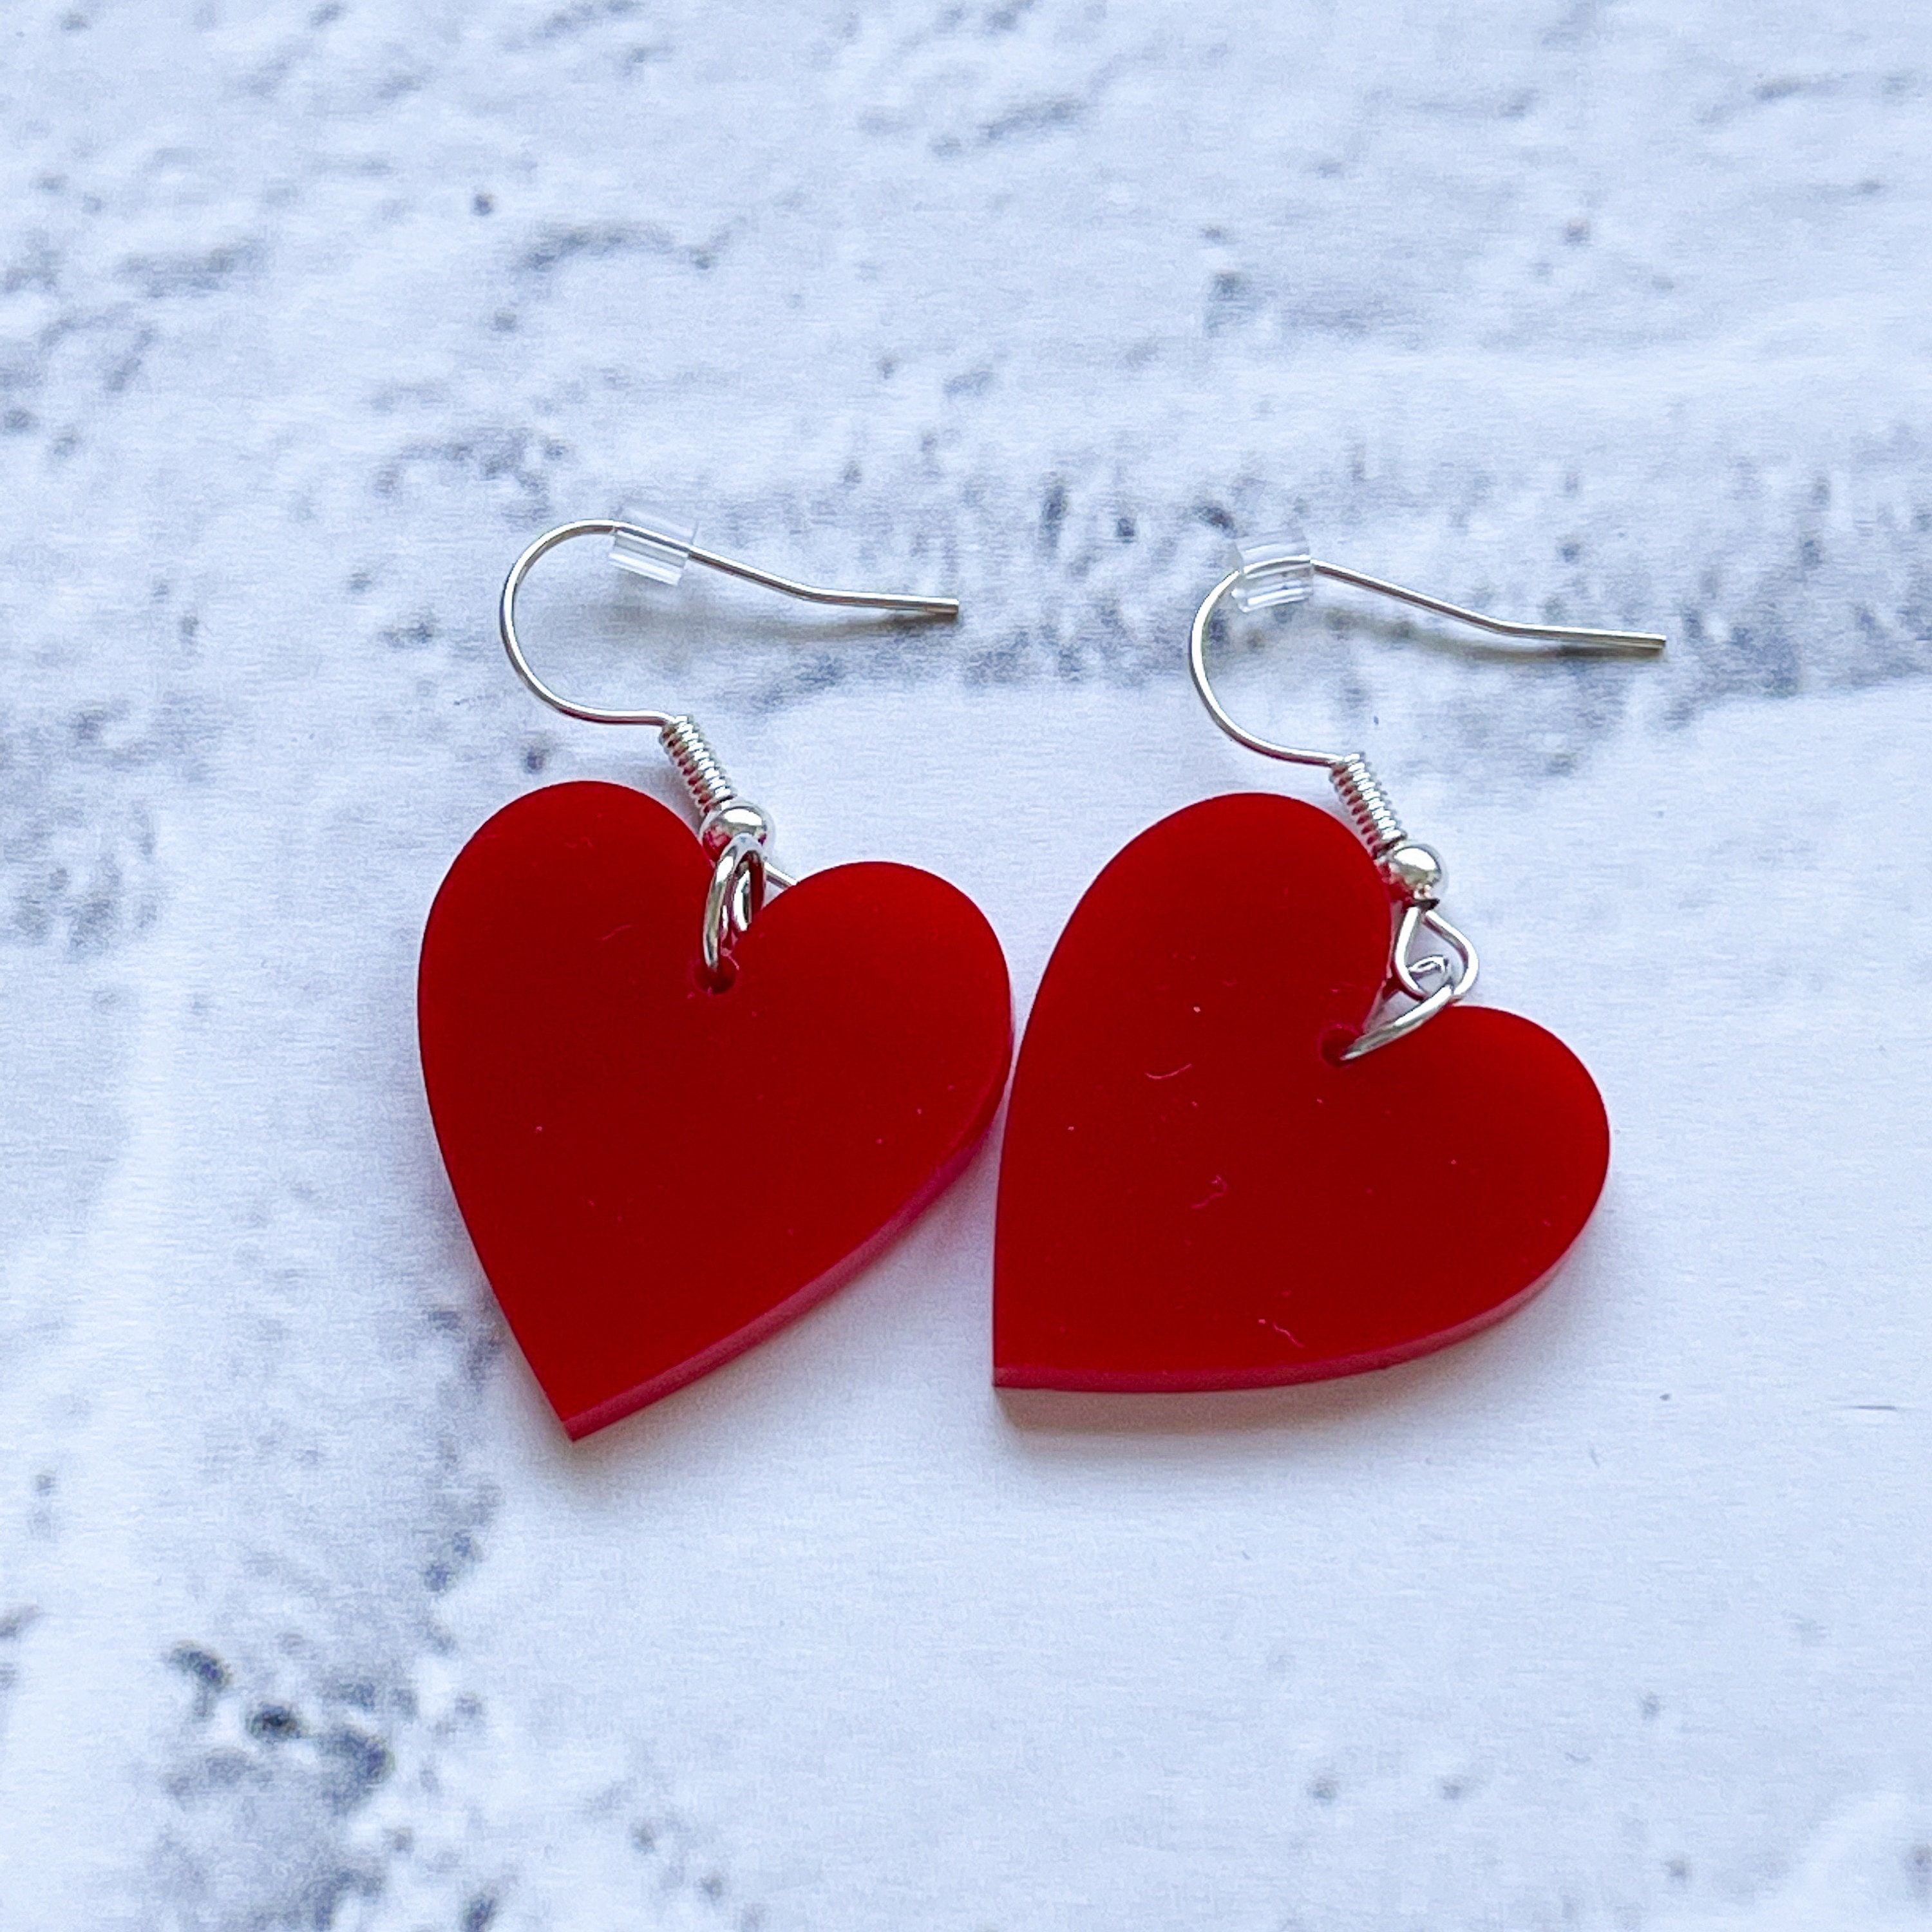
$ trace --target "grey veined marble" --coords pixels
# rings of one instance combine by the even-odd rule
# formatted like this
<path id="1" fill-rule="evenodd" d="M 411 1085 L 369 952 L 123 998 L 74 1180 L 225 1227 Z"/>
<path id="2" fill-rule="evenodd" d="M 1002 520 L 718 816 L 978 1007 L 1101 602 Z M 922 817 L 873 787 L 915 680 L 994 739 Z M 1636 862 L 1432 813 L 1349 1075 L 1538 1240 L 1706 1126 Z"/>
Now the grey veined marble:
<path id="1" fill-rule="evenodd" d="M 1904 1931 L 1932 1912 L 1932 1716 L 1927 1689 L 1928 1036 L 1932 58 L 1921 6 L 1547 0 L 1360 6 L 1040 0 L 963 4 L 22 0 L 0 15 L 0 1929 L 801 1932 Z M 508 560 L 545 523 L 656 503 L 694 512 L 716 545 L 820 580 L 958 593 L 959 626 L 913 632 L 798 613 L 713 584 L 662 596 L 568 555 L 530 593 L 532 649 L 586 694 L 697 709 L 799 868 L 879 855 L 932 866 L 975 894 L 1007 940 L 1023 1007 L 1066 911 L 1107 854 L 1160 812 L 1233 785 L 1302 787 L 1216 736 L 1180 675 L 1186 620 L 1240 530 L 1300 515 L 1322 555 L 1507 614 L 1666 629 L 1663 663 L 1500 662 L 1336 598 L 1229 641 L 1227 688 L 1260 726 L 1369 752 L 1450 874 L 1492 998 L 1562 1031 L 1598 1073 L 1618 1136 L 1604 1208 L 1556 1288 L 1465 1348 L 1354 1384 L 1210 1402 L 997 1401 L 987 1386 L 989 1156 L 889 1257 L 806 1322 L 701 1385 L 572 1450 L 506 1339 L 443 1185 L 412 1058 L 414 947 L 442 868 L 496 805 L 560 776 L 669 785 L 650 743 L 542 712 L 506 674 L 491 605 Z"/>

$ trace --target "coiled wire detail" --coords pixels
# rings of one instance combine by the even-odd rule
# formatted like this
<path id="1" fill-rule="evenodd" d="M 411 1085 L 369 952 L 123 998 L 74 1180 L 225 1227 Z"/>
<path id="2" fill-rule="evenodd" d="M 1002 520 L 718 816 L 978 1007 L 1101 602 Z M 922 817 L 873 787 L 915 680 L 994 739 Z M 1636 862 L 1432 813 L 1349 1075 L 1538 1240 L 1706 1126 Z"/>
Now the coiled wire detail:
<path id="1" fill-rule="evenodd" d="M 673 718 L 662 728 L 659 740 L 698 808 L 700 820 L 725 805 L 738 801 L 736 789 L 706 735 L 692 717 L 681 715 Z"/>
<path id="2" fill-rule="evenodd" d="M 1406 844 L 1409 838 L 1388 795 L 1364 754 L 1356 752 L 1348 754 L 1330 766 L 1330 777 L 1352 826 L 1372 854 L 1378 857 L 1386 850 Z"/>

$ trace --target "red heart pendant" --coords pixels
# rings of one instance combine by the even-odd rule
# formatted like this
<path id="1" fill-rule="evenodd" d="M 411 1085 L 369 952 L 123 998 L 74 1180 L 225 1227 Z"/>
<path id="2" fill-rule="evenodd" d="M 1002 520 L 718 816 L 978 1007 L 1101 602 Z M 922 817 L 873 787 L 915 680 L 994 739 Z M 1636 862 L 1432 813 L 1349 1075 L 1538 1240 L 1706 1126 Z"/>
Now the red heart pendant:
<path id="1" fill-rule="evenodd" d="M 495 814 L 464 848 L 438 894 L 425 932 L 418 989 L 421 1050 L 430 1106 L 450 1180 L 479 1258 L 529 1363 L 568 1433 L 578 1438 L 710 1371 L 800 1315 L 869 1259 L 946 1186 L 984 1135 L 1003 1090 L 1012 1048 L 1010 984 L 998 941 L 974 904 L 929 873 L 890 863 L 849 864 L 812 875 L 768 902 L 736 946 L 730 988 L 710 991 L 698 976 L 700 923 L 712 865 L 684 823 L 644 795 L 610 783 L 570 783 L 528 794 Z"/>
<path id="2" fill-rule="evenodd" d="M 1048 966 L 1019 1057 L 1004 1147 L 996 1242 L 994 1379 L 1001 1386 L 1107 1390 L 1210 1390 L 1316 1380 L 1380 1367 L 1444 1346 L 1510 1313 L 1538 1288 L 1582 1230 L 1599 1196 L 1609 1160 L 1609 1124 L 1591 1076 L 1561 1041 L 1526 1019 L 1496 1010 L 1454 1006 L 1402 1040 L 1345 1064 L 1334 1049 L 1363 1031 L 1387 975 L 1392 913 L 1388 889 L 1360 842 L 1324 812 L 1274 795 L 1237 794 L 1186 808 L 1137 837 L 1105 868 L 1077 908 Z"/>

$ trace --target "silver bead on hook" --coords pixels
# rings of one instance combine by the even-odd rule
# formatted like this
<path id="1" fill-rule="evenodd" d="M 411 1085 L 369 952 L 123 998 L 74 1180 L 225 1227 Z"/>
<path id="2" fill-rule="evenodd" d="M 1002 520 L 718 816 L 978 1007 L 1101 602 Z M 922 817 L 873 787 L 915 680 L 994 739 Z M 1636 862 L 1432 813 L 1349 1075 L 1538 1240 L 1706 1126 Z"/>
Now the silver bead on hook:
<path id="1" fill-rule="evenodd" d="M 1224 597 L 1246 612 L 1307 600 L 1321 577 L 1341 582 L 1502 637 L 1556 642 L 1576 651 L 1657 654 L 1666 648 L 1663 635 L 1559 626 L 1525 624 L 1497 619 L 1314 558 L 1300 531 L 1290 529 L 1238 547 L 1237 566 L 1213 587 L 1198 608 L 1191 628 L 1188 662 L 1196 692 L 1217 727 L 1236 742 L 1268 758 L 1322 767 L 1328 772 L 1348 820 L 1376 862 L 1400 914 L 1391 944 L 1389 991 L 1416 1002 L 1366 1029 L 1340 1056 L 1345 1061 L 1356 1060 L 1414 1031 L 1473 990 L 1480 970 L 1474 944 L 1437 910 L 1446 877 L 1443 861 L 1431 847 L 1410 838 L 1385 790 L 1363 754 L 1298 749 L 1264 740 L 1238 724 L 1221 704 L 1208 677 L 1205 658 L 1208 623 Z M 1432 935 L 1449 950 L 1418 957 L 1414 949 Z"/>

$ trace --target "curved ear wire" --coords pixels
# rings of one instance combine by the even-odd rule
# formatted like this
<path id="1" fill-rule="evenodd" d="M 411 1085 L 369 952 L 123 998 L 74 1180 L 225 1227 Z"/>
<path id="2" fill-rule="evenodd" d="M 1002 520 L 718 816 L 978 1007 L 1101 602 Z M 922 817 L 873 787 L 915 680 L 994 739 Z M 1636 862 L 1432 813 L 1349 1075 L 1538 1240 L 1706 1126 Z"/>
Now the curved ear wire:
<path id="1" fill-rule="evenodd" d="M 1190 634 L 1190 666 L 1197 692 L 1217 725 L 1230 737 L 1266 757 L 1337 770 L 1361 754 L 1300 750 L 1272 743 L 1239 726 L 1220 704 L 1210 682 L 1204 664 L 1207 625 L 1222 599 L 1230 596 L 1244 613 L 1310 598 L 1317 577 L 1327 578 L 1497 635 L 1517 640 L 1555 642 L 1579 652 L 1655 656 L 1666 648 L 1666 638 L 1660 634 L 1570 626 L 1528 624 L 1494 617 L 1313 557 L 1301 532 L 1289 530 L 1239 547 L 1238 566 L 1212 588 L 1197 610 Z"/>
<path id="2" fill-rule="evenodd" d="M 580 706 L 561 696 L 535 673 L 523 650 L 514 623 L 516 596 L 532 567 L 550 550 L 574 538 L 608 534 L 612 539 L 611 560 L 620 567 L 664 584 L 677 584 L 687 563 L 693 562 L 803 602 L 850 607 L 926 618 L 956 619 L 959 608 L 955 599 L 892 593 L 832 590 L 803 584 L 695 547 L 691 528 L 680 530 L 663 518 L 662 530 L 615 520 L 591 519 L 557 526 L 536 538 L 511 566 L 498 602 L 500 634 L 513 669 L 536 697 L 561 713 L 585 722 L 663 728 L 674 722 L 674 713 L 646 710 L 623 711 Z"/>
<path id="3" fill-rule="evenodd" d="M 1655 656 L 1667 646 L 1663 635 L 1571 626 L 1526 624 L 1495 618 L 1313 557 L 1301 532 L 1289 530 L 1239 547 L 1239 564 L 1210 590 L 1197 610 L 1190 633 L 1189 664 L 1196 690 L 1216 725 L 1234 741 L 1269 758 L 1325 768 L 1352 826 L 1366 846 L 1402 910 L 1392 946 L 1390 989 L 1418 1003 L 1366 1030 L 1340 1057 L 1354 1060 L 1408 1034 L 1474 989 L 1479 965 L 1472 943 L 1436 910 L 1447 874 L 1434 849 L 1412 839 L 1364 754 L 1299 749 L 1262 738 L 1238 724 L 1221 704 L 1208 676 L 1205 656 L 1208 626 L 1222 599 L 1231 596 L 1240 609 L 1251 610 L 1308 599 L 1318 577 L 1326 577 L 1502 637 L 1556 642 L 1574 651 Z M 1446 944 L 1457 957 L 1412 958 L 1411 951 L 1426 932 Z"/>
<path id="4" fill-rule="evenodd" d="M 511 567 L 501 590 L 498 609 L 500 635 L 513 670 L 536 698 L 562 714 L 586 722 L 652 728 L 688 790 L 699 813 L 698 838 L 716 864 L 704 922 L 703 950 L 706 974 L 722 979 L 728 969 L 721 963 L 734 936 L 741 936 L 770 889 L 781 889 L 796 882 L 764 856 L 774 829 L 770 814 L 738 792 L 701 729 L 690 716 L 655 710 L 618 710 L 580 705 L 561 695 L 536 673 L 524 650 L 514 622 L 517 596 L 532 567 L 548 552 L 572 538 L 608 535 L 612 561 L 620 567 L 660 583 L 676 584 L 692 562 L 806 602 L 861 608 L 919 618 L 953 620 L 959 614 L 957 600 L 914 595 L 828 589 L 802 584 L 696 547 L 694 528 L 658 517 L 654 526 L 610 519 L 579 520 L 553 528 L 530 542 Z"/>

